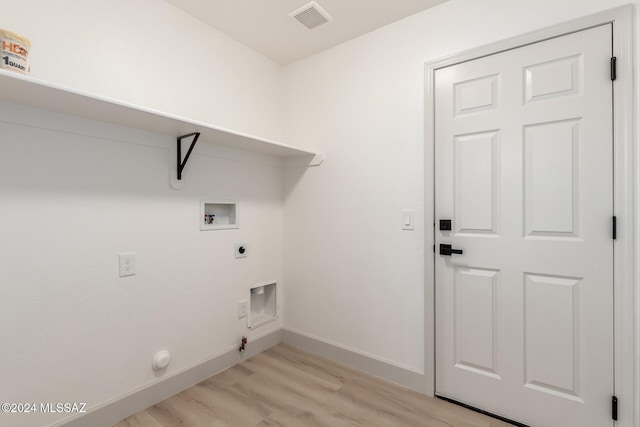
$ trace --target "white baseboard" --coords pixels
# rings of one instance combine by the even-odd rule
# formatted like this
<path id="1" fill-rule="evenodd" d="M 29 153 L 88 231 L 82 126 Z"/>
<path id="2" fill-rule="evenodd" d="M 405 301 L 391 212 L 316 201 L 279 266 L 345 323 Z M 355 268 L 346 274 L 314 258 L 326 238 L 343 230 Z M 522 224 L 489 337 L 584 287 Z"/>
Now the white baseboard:
<path id="1" fill-rule="evenodd" d="M 282 336 L 283 342 L 309 352 L 329 359 L 385 380 L 405 387 L 420 393 L 425 393 L 426 383 L 424 374 L 404 367 L 398 366 L 393 364 L 347 348 L 295 331 L 288 329 L 282 329 Z"/>
<path id="2" fill-rule="evenodd" d="M 240 354 L 237 348 L 229 349 L 218 356 L 190 368 L 172 374 L 155 383 L 101 405 L 84 414 L 67 419 L 53 425 L 52 427 L 63 427 L 110 426 L 133 414 L 137 413 L 221 372 L 281 342 L 282 338 L 282 330 L 277 330 L 259 338 L 252 339 L 244 353 Z"/>

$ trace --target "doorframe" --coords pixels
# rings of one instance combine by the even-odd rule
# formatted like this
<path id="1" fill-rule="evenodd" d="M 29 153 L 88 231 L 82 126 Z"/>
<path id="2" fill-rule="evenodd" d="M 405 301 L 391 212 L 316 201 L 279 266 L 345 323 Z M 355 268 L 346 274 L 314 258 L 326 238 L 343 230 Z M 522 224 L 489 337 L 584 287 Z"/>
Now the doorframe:
<path id="1" fill-rule="evenodd" d="M 617 59 L 617 76 L 613 100 L 614 158 L 614 210 L 617 217 L 617 239 L 614 244 L 614 366 L 615 393 L 619 400 L 618 427 L 640 427 L 640 287 L 636 282 L 640 269 L 640 231 L 638 225 L 638 214 L 640 207 L 639 179 L 640 151 L 635 149 L 638 143 L 635 120 L 637 113 L 636 100 L 640 98 L 636 85 L 638 69 L 634 53 L 633 30 L 633 5 L 629 4 L 476 48 L 425 63 L 425 249 L 432 247 L 435 242 L 434 228 L 427 225 L 435 223 L 434 175 L 435 73 L 438 69 L 487 56 L 605 24 L 613 23 L 613 52 Z M 433 397 L 435 393 L 435 255 L 429 256 L 429 251 L 425 250 L 424 335 L 425 343 L 425 393 Z"/>

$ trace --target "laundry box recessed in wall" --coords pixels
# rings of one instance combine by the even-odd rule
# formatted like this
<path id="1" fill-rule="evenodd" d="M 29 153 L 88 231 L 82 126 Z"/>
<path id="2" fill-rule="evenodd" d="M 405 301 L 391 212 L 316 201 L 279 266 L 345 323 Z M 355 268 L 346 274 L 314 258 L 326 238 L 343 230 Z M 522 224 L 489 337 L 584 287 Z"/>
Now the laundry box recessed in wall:
<path id="1" fill-rule="evenodd" d="M 277 319 L 277 307 L 276 284 L 275 282 L 268 282 L 265 284 L 254 286 L 250 291 L 250 308 L 248 320 L 248 326 L 251 330 Z"/>
<path id="2" fill-rule="evenodd" d="M 239 228 L 238 213 L 238 202 L 234 201 L 214 199 L 200 199 L 200 230 L 233 229 Z"/>

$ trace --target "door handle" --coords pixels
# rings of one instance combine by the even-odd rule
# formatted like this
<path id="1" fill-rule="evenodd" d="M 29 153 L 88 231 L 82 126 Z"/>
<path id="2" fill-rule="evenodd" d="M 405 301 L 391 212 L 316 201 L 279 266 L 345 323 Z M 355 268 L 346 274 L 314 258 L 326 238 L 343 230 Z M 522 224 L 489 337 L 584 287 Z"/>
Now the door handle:
<path id="1" fill-rule="evenodd" d="M 463 250 L 461 249 L 456 249 L 452 248 L 452 245 L 446 244 L 440 244 L 440 252 L 439 250 L 440 255 L 450 256 L 453 254 L 463 254 Z"/>

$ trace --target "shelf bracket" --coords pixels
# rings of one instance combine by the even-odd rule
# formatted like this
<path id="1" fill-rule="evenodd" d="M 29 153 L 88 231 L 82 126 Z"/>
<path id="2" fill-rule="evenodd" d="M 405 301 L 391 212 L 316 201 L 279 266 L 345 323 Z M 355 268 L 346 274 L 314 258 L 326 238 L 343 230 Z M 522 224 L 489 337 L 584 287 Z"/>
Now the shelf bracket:
<path id="1" fill-rule="evenodd" d="M 198 132 L 188 134 L 177 137 L 177 179 L 180 180 L 182 179 L 182 172 L 185 166 L 200 135 L 201 134 Z M 188 150 L 186 156 L 182 160 L 182 139 L 188 138 L 190 137 L 194 137 Z"/>

